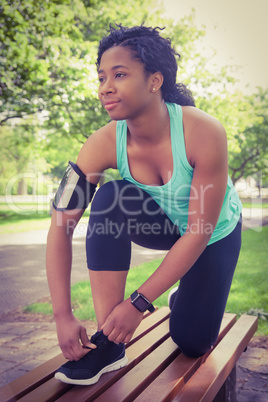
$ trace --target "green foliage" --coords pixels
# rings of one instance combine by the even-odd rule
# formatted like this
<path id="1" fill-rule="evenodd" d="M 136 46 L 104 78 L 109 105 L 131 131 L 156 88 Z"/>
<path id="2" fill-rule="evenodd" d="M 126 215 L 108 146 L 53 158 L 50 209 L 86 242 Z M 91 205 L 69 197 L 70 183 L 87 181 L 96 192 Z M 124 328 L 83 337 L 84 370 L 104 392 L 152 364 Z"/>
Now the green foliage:
<path id="1" fill-rule="evenodd" d="M 260 87 L 257 92 L 251 95 L 246 96 L 239 91 L 231 92 L 225 91 L 216 96 L 212 95 L 208 97 L 199 97 L 197 100 L 197 106 L 201 109 L 214 116 L 222 123 L 226 130 L 228 140 L 229 160 L 229 171 L 231 178 L 234 183 L 241 178 L 245 178 L 256 174 L 261 175 L 263 182 L 267 181 L 268 167 L 268 117 L 267 113 L 268 107 L 268 90 L 262 90 Z"/>
<path id="2" fill-rule="evenodd" d="M 4 148 L 9 156 L 17 145 L 25 150 L 16 159 L 26 170 L 25 161 L 31 161 L 31 145 L 25 142 L 23 136 L 15 134 L 18 119 L 43 110 L 39 123 L 42 128 L 43 137 L 39 143 L 42 147 L 42 155 L 46 157 L 48 165 L 41 170 L 60 178 L 69 159 L 74 160 L 82 143 L 93 132 L 108 122 L 108 117 L 98 101 L 97 92 L 98 83 L 95 63 L 98 42 L 107 31 L 110 23 L 114 24 L 123 21 L 128 25 L 139 24 L 147 19 L 149 9 L 153 9 L 153 1 L 133 0 L 132 6 L 136 13 L 131 13 L 127 4 L 122 0 L 113 1 L 79 0 L 53 0 L 45 2 L 40 0 L 2 0 L 0 7 L 1 20 L 0 29 L 0 75 L 1 79 L 0 88 L 1 95 L 0 108 L 0 118 L 2 125 L 17 117 L 9 131 L 1 134 L 5 139 Z M 13 173 L 7 154 L 2 162 L 10 177 Z M 2 187 L 4 192 L 5 184 L 2 180 Z M 14 137 L 18 139 L 14 145 Z"/>
<path id="3" fill-rule="evenodd" d="M 131 3 L 136 13 L 130 13 L 129 8 L 123 0 L 111 1 L 53 0 L 45 2 L 40 0 L 18 0 L 14 1 L 3 0 L 0 10 L 2 22 L 0 26 L 1 52 L 0 66 L 2 101 L 0 109 L 3 122 L 16 116 L 21 117 L 42 110 L 49 111 L 50 128 L 53 124 L 56 130 L 62 129 L 68 131 L 68 123 L 73 135 L 87 137 L 102 124 L 104 116 L 100 106 L 96 101 L 97 97 L 95 68 L 96 50 L 99 41 L 106 32 L 109 24 L 123 21 L 127 24 L 139 24 L 147 18 L 147 7 L 151 7 L 154 2 L 147 0 L 146 4 L 140 0 L 135 0 Z"/>
<path id="4" fill-rule="evenodd" d="M 230 174 L 235 182 L 241 176 L 245 177 L 261 170 L 263 175 L 267 175 L 267 116 L 261 119 L 262 110 L 267 109 L 267 94 L 263 93 L 249 98 L 238 92 L 231 91 L 233 80 L 227 67 L 212 73 L 207 70 L 207 63 L 211 61 L 204 58 L 198 46 L 199 40 L 206 32 L 196 29 L 194 13 L 176 23 L 171 19 L 163 18 L 161 6 L 152 0 L 132 0 L 131 7 L 123 0 L 2 0 L 0 7 L 0 94 L 0 124 L 8 126 L 5 130 L 1 129 L 3 156 L 0 167 L 2 175 L 0 189 L 3 194 L 8 178 L 19 171 L 35 169 L 59 179 L 62 175 L 68 160 L 75 160 L 81 145 L 93 132 L 108 122 L 108 116 L 98 101 L 97 90 L 98 84 L 95 64 L 98 42 L 105 35 L 110 24 L 122 23 L 129 26 L 144 23 L 151 26 L 166 27 L 162 34 L 171 38 L 173 45 L 181 55 L 178 72 L 178 80 L 188 84 L 196 97 L 197 106 L 218 118 L 226 128 L 230 146 Z M 29 120 L 29 115 L 36 116 Z"/>
<path id="5" fill-rule="evenodd" d="M 15 1 L 3 0 L 1 3 L 1 18 L 2 22 L 0 30 L 1 46 L 1 82 L 2 100 L 1 111 L 4 115 L 3 120 L 17 116 L 21 117 L 25 114 L 34 113 L 43 108 L 44 104 L 42 97 L 46 97 L 45 87 L 49 79 L 49 75 L 47 59 L 52 53 L 51 45 L 46 41 L 46 37 L 51 37 L 58 32 L 65 29 L 60 16 L 64 10 L 67 14 L 65 21 L 68 21 L 68 10 L 66 7 L 67 1 L 63 2 L 53 1 L 49 2 L 35 1 Z M 65 6 L 65 10 L 61 9 Z"/>
<path id="6" fill-rule="evenodd" d="M 39 127 L 37 119 L 29 115 L 26 119 L 20 120 L 12 125 L 0 126 L 0 138 L 1 156 L 0 165 L 1 177 L 0 194 L 23 194 L 23 186 L 28 188 L 28 193 L 32 193 L 34 185 L 33 180 L 35 181 L 39 171 L 44 171 L 46 168 L 46 163 L 42 154 L 41 135 L 41 131 Z"/>
<path id="7" fill-rule="evenodd" d="M 248 104 L 249 114 L 253 112 L 254 114 L 244 129 L 239 127 L 233 137 L 233 147 L 229 150 L 230 159 L 229 168 L 230 166 L 232 180 L 235 182 L 241 177 L 245 178 L 259 173 L 262 177 L 262 181 L 267 181 L 268 175 L 268 90 L 262 90 L 260 88 L 258 93 L 253 95 L 248 98 Z"/>

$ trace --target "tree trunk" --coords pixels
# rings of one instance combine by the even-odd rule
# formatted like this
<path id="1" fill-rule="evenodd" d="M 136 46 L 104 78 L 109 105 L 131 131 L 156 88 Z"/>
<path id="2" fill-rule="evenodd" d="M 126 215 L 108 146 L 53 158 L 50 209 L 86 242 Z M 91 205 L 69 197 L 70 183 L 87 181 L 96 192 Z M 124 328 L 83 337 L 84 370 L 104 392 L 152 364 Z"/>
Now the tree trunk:
<path id="1" fill-rule="evenodd" d="M 27 184 L 24 178 L 23 178 L 19 180 L 18 187 L 18 191 L 17 195 L 26 195 L 28 194 L 27 189 Z"/>

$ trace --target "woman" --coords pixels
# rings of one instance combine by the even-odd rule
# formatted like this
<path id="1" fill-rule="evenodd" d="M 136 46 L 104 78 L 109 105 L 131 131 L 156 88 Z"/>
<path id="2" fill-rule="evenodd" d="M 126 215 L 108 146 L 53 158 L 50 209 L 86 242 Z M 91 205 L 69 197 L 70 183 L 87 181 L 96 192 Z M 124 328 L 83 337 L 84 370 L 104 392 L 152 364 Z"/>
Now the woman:
<path id="1" fill-rule="evenodd" d="M 54 210 L 47 245 L 47 272 L 59 342 L 63 355 L 70 360 L 59 369 L 55 377 L 66 383 L 86 385 L 95 383 L 103 373 L 117 369 L 127 364 L 124 344 L 128 342 L 141 321 L 145 310 L 153 311 L 153 301 L 180 279 L 180 286 L 172 294 L 170 301 L 171 312 L 170 329 L 172 338 L 186 355 L 194 357 L 202 355 L 212 348 L 217 338 L 241 244 L 241 204 L 228 175 L 227 144 L 225 130 L 216 119 L 196 108 L 191 94 L 183 84 L 176 84 L 177 64 L 170 41 L 160 36 L 159 29 L 143 27 L 126 28 L 121 26 L 111 29 L 109 35 L 100 42 L 98 51 L 99 99 L 111 118 L 111 122 L 90 136 L 79 153 L 76 164 L 69 165 L 54 201 Z M 70 297 L 71 249 L 72 232 L 92 198 L 97 184 L 103 172 L 107 168 L 118 169 L 124 180 L 106 183 L 98 190 L 92 203 L 86 243 L 87 258 L 94 305 L 99 331 L 89 340 L 85 329 L 72 313 Z M 166 257 L 156 270 L 131 296 L 124 300 L 125 284 L 130 263 L 131 241 L 148 248 L 168 250 Z"/>

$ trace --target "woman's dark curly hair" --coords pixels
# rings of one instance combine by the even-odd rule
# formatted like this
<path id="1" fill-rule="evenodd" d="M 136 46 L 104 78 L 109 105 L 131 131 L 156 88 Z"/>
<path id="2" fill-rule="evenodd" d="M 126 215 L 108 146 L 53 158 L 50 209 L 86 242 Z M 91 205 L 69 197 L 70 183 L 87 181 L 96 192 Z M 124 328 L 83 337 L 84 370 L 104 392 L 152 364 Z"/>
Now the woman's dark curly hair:
<path id="1" fill-rule="evenodd" d="M 124 27 L 120 24 L 115 27 L 110 26 L 109 35 L 103 38 L 100 42 L 98 50 L 97 67 L 99 68 L 102 55 L 105 51 L 114 46 L 118 46 L 129 47 L 133 52 L 133 56 L 141 61 L 145 66 L 146 73 L 150 73 L 161 72 L 164 79 L 161 89 L 163 98 L 166 102 L 175 103 L 184 106 L 196 106 L 191 93 L 183 83 L 176 83 L 177 67 L 176 54 L 179 58 L 181 56 L 172 48 L 170 39 L 163 38 L 158 32 L 162 28 L 151 28 L 143 26 L 128 27 Z"/>

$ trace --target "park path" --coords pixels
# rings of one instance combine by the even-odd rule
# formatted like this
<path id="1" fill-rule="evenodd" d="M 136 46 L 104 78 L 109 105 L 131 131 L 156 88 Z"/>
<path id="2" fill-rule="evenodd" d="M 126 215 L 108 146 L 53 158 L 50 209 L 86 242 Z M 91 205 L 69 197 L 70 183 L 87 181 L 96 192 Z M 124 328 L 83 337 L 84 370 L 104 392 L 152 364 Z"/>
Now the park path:
<path id="1" fill-rule="evenodd" d="M 35 302 L 44 297 L 48 296 L 49 292 L 46 275 L 45 266 L 45 259 L 47 231 L 43 230 L 40 231 L 33 231 L 8 235 L 1 239 L 0 235 L 0 314 L 5 313 L 16 308 L 25 306 Z M 84 280 L 88 280 L 88 270 L 86 265 L 85 242 L 85 237 L 78 234 L 74 237 L 73 250 L 72 284 Z M 140 263 L 164 256 L 165 252 L 154 250 L 149 250 L 133 244 L 131 266 L 139 265 Z"/>

